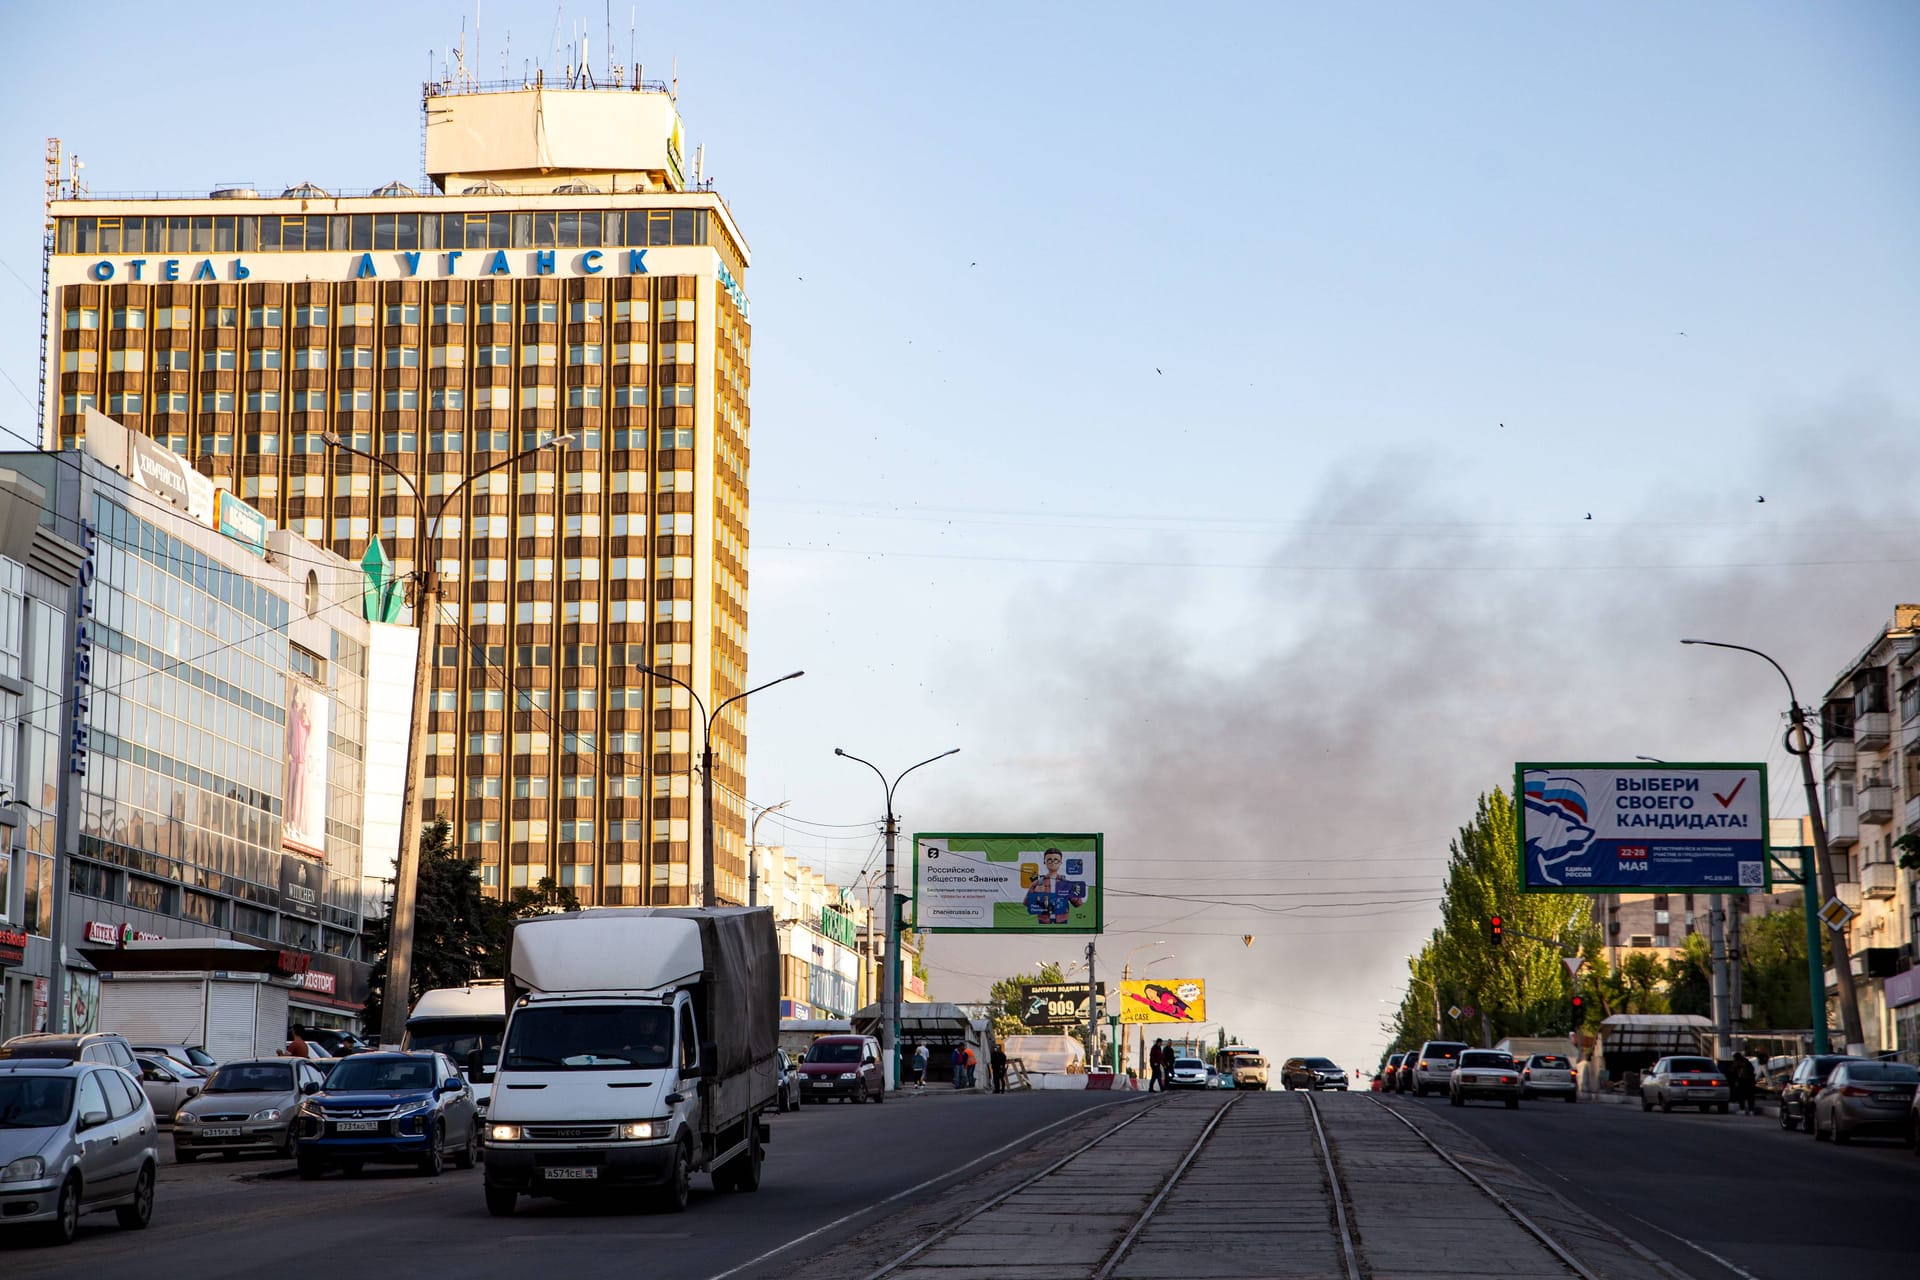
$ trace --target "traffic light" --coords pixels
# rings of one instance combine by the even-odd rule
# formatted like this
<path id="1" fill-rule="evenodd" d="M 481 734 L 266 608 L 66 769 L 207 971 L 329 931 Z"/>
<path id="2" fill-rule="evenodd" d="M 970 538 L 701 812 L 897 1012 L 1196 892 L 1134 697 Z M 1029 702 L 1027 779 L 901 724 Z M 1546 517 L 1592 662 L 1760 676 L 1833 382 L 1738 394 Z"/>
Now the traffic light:
<path id="1" fill-rule="evenodd" d="M 1570 1007 L 1572 1017 L 1573 1029 L 1577 1031 L 1581 1029 L 1584 1023 L 1585 1000 L 1583 996 L 1577 993 L 1572 995 Z"/>
<path id="2" fill-rule="evenodd" d="M 1503 943 L 1503 921 L 1499 915 L 1493 915 L 1489 921 L 1489 940 L 1492 945 L 1498 946 Z"/>

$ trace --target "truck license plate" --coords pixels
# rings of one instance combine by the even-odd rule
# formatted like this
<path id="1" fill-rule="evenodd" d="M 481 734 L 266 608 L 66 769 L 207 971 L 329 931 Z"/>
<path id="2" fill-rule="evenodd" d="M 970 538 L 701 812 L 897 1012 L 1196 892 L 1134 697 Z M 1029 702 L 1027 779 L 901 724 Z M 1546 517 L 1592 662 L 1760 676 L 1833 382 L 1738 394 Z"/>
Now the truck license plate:
<path id="1" fill-rule="evenodd" d="M 342 1121 L 336 1122 L 336 1130 L 343 1133 L 352 1132 L 376 1132 L 380 1127 L 380 1121 L 356 1120 L 354 1121 Z"/>
<path id="2" fill-rule="evenodd" d="M 237 1137 L 241 1135 L 241 1128 L 237 1126 L 220 1126 L 218 1127 L 203 1127 L 200 1132 L 202 1137 L 211 1138 Z"/>
<path id="3" fill-rule="evenodd" d="M 595 1167 L 566 1167 L 564 1168 L 548 1168 L 543 1171 L 545 1177 L 554 1180 L 591 1180 L 597 1178 L 599 1170 Z"/>

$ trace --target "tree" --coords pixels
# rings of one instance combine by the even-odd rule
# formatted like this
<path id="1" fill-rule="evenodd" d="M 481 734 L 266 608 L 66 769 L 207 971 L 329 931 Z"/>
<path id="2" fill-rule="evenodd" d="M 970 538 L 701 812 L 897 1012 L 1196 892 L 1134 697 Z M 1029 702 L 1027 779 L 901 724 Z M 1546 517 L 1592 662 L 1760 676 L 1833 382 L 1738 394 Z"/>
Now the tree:
<path id="1" fill-rule="evenodd" d="M 1712 962 L 1709 944 L 1701 934 L 1687 935 L 1680 954 L 1665 964 L 1666 999 L 1669 1011 L 1676 1014 L 1692 1014 L 1712 1018 Z"/>
<path id="2" fill-rule="evenodd" d="M 503 976 L 509 913 L 503 904 L 486 896 L 480 883 L 478 861 L 465 857 L 451 839 L 450 823 L 440 819 L 421 830 L 410 990 L 404 996 L 409 1008 L 422 991 L 464 984 L 476 978 Z M 367 936 L 375 954 L 363 1018 L 364 1025 L 379 1027 L 386 990 L 391 914 L 390 901 L 387 914 L 367 925 Z"/>
<path id="3" fill-rule="evenodd" d="M 995 981 L 989 991 L 988 1008 L 995 1040 L 999 1040 L 1011 1035 L 1027 1034 L 1027 1029 L 1021 1018 L 1021 985 L 1027 984 L 1063 983 L 1065 979 L 1059 964 L 1049 962 L 1041 966 L 1036 974 L 1019 974 Z"/>
<path id="4" fill-rule="evenodd" d="M 1812 1020 L 1804 918 L 1799 911 L 1787 911 L 1749 918 L 1743 924 L 1743 998 L 1754 1007 L 1747 1024 L 1756 1028 L 1796 1028 L 1808 1025 Z"/>
<path id="5" fill-rule="evenodd" d="M 542 877 L 533 888 L 521 887 L 512 890 L 506 909 L 507 918 L 516 919 L 537 915 L 580 910 L 580 905 L 572 888 L 558 885 L 551 877 Z"/>

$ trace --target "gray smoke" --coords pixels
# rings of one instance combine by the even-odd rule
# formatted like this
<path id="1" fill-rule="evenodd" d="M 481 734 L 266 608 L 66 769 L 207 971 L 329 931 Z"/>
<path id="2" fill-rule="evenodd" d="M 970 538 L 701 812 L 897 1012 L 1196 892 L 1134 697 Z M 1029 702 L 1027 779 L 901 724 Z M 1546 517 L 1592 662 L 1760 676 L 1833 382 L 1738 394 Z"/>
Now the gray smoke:
<path id="1" fill-rule="evenodd" d="M 1274 1052 L 1330 1052 L 1346 1066 L 1370 1066 L 1403 983 L 1404 959 L 1428 933 L 1442 883 L 1449 842 L 1484 790 L 1509 784 L 1518 759 L 1770 759 L 1773 811 L 1799 811 L 1798 779 L 1777 745 L 1785 692 L 1773 670 L 1748 655 L 1680 646 L 1683 635 L 1754 645 L 1779 659 L 1810 706 L 1902 601 L 1920 599 L 1920 542 L 1912 535 L 1920 423 L 1881 404 L 1853 403 L 1753 441 L 1753 474 L 1710 490 L 1671 481 L 1634 494 L 1570 502 L 1564 528 L 1447 495 L 1420 457 L 1381 460 L 1334 478 L 1274 548 L 1241 612 L 1178 625 L 1165 621 L 1166 579 L 1103 575 L 1077 595 L 1022 612 L 1057 620 L 1003 667 L 969 674 L 972 688 L 1012 687 L 995 719 L 1011 760 L 990 793 L 954 798 L 951 812 L 1005 829 L 1103 830 L 1107 835 L 1108 935 L 1101 945 L 1103 977 L 1137 944 L 1136 962 L 1175 952 L 1154 975 L 1209 978 L 1210 1016 Z M 1038 957 L 1077 958 L 1085 938 L 1005 942 L 937 938 L 934 967 L 972 974 L 1006 974 Z M 1125 893 L 1255 902 L 1276 912 Z M 942 989 L 985 988 L 962 977 Z"/>

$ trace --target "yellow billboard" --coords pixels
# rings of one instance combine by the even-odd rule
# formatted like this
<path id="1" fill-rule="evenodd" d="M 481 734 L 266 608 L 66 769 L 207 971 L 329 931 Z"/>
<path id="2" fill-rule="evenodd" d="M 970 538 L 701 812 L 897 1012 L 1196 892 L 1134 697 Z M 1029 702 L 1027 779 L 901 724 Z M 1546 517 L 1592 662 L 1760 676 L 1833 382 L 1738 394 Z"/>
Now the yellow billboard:
<path id="1" fill-rule="evenodd" d="M 1205 1021 L 1205 991 L 1203 979 L 1141 979 L 1121 982 L 1120 1021 L 1124 1024 L 1151 1023 L 1178 1023 L 1197 1024 Z"/>

